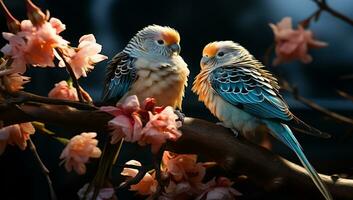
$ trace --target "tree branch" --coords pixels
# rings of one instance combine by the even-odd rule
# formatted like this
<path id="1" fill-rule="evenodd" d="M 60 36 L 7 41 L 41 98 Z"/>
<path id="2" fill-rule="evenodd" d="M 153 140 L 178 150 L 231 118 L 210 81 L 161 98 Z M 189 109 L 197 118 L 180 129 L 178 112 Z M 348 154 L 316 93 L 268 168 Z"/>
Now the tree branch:
<path id="1" fill-rule="evenodd" d="M 78 109 L 89 110 L 95 110 L 98 108 L 94 106 L 89 104 L 75 101 L 65 100 L 53 98 L 45 97 L 26 92 L 22 91 L 21 91 L 16 92 L 7 94 L 13 97 L 5 102 L 10 103 L 16 103 L 16 104 L 28 102 L 33 102 L 50 104 L 57 105 L 67 105 Z"/>
<path id="2" fill-rule="evenodd" d="M 290 86 L 288 82 L 284 81 L 284 83 L 281 88 L 291 93 L 295 99 L 309 107 L 335 120 L 339 122 L 342 122 L 351 125 L 353 125 L 353 119 L 350 118 L 337 113 L 329 110 L 304 97 L 299 94 L 299 92 L 298 88 L 292 87 Z"/>
<path id="3" fill-rule="evenodd" d="M 308 195 L 320 198 L 321 194 L 319 193 L 305 169 L 261 147 L 235 137 L 228 129 L 200 119 L 186 118 L 182 129 L 183 135 L 177 142 L 167 142 L 166 149 L 177 153 L 194 153 L 202 156 L 211 161 L 215 161 L 228 173 L 230 177 L 236 177 L 239 175 L 245 175 L 254 183 L 270 191 L 280 188 L 285 188 L 297 195 L 308 197 Z M 105 130 L 107 122 L 114 117 L 110 114 L 96 110 L 80 110 L 67 106 L 42 104 L 44 103 L 30 104 L 25 103 L 18 107 L 10 106 L 0 113 L 0 120 L 3 120 L 7 125 L 21 122 L 34 121 L 39 121 L 45 123 L 49 123 L 63 127 L 84 131 L 100 131 Z M 351 199 L 353 192 L 353 180 L 324 175 L 320 175 L 325 183 L 327 184 L 335 199 Z"/>

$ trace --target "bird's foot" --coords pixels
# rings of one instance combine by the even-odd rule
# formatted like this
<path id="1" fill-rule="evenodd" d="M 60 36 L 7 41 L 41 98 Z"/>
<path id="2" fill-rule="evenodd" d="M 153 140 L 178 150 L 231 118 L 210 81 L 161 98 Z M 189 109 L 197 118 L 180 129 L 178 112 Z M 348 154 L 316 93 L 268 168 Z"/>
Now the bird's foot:
<path id="1" fill-rule="evenodd" d="M 234 128 L 230 128 L 226 126 L 223 122 L 217 122 L 216 124 L 220 126 L 222 126 L 226 128 L 229 128 L 233 133 L 237 138 L 239 134 L 239 132 Z"/>
<path id="2" fill-rule="evenodd" d="M 239 135 L 239 133 L 236 129 L 232 128 L 231 129 L 231 130 L 235 136 L 236 137 L 240 136 Z"/>
<path id="3" fill-rule="evenodd" d="M 223 127 L 227 128 L 229 127 L 226 127 L 224 123 L 222 122 L 216 122 L 216 125 L 223 126 Z"/>
<path id="4" fill-rule="evenodd" d="M 183 124 L 184 122 L 185 117 L 186 117 L 184 113 L 183 113 L 179 110 L 175 110 L 174 113 L 178 116 L 178 120 L 180 120 Z"/>

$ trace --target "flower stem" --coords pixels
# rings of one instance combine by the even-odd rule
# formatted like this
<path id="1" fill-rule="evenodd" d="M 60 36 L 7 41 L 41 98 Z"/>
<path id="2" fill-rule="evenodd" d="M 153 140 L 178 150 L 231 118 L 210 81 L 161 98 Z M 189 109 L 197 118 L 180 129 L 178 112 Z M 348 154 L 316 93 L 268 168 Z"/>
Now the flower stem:
<path id="1" fill-rule="evenodd" d="M 78 80 L 75 75 L 73 70 L 71 66 L 66 60 L 61 49 L 59 48 L 57 48 L 58 53 L 63 60 L 65 64 L 67 70 L 73 82 L 73 85 L 76 89 L 79 101 L 79 102 L 84 103 L 84 100 L 81 92 L 80 87 Z"/>
<path id="2" fill-rule="evenodd" d="M 162 160 L 162 157 L 164 152 L 165 146 L 164 146 L 156 153 L 158 154 L 153 154 L 152 160 L 156 175 L 156 179 L 158 183 L 157 191 L 151 196 L 151 199 L 158 199 L 158 198 L 164 191 L 164 186 L 165 186 L 162 179 L 161 168 L 160 168 Z"/>
<path id="3" fill-rule="evenodd" d="M 47 180 L 49 188 L 51 199 L 52 200 L 57 200 L 57 198 L 53 187 L 52 182 L 49 175 L 49 171 L 42 161 L 36 149 L 36 147 L 31 139 L 28 140 L 29 144 L 29 149 L 31 150 L 35 157 L 37 162 L 39 165 L 43 174 L 44 174 Z"/>
<path id="4" fill-rule="evenodd" d="M 86 192 L 86 194 L 93 189 L 93 199 L 96 199 L 99 193 L 99 190 L 103 188 L 106 183 L 108 182 L 111 177 L 112 172 L 112 168 L 120 152 L 121 148 L 123 144 L 123 139 L 118 142 L 118 143 L 114 144 L 110 144 L 110 140 L 106 141 L 101 157 L 98 164 L 98 168 L 96 174 Z"/>

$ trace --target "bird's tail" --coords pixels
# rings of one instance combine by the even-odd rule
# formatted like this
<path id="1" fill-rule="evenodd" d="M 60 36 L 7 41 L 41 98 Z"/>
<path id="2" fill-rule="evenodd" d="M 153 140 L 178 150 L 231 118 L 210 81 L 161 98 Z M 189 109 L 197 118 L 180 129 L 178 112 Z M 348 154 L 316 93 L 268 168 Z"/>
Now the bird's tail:
<path id="1" fill-rule="evenodd" d="M 325 198 L 327 200 L 332 200 L 332 197 L 326 186 L 322 181 L 318 174 L 314 168 L 307 159 L 299 143 L 288 126 L 284 124 L 276 122 L 265 120 L 264 121 L 265 123 L 271 131 L 274 136 L 278 139 L 283 142 L 296 153 L 301 162 L 308 172 L 313 181 Z"/>

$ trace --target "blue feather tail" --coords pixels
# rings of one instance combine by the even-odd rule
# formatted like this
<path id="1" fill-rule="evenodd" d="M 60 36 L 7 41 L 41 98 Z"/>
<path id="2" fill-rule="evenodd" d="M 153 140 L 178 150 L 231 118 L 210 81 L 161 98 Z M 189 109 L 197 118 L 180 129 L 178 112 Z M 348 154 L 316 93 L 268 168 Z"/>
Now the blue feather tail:
<path id="1" fill-rule="evenodd" d="M 313 181 L 325 198 L 327 200 L 332 200 L 332 197 L 326 186 L 322 181 L 318 174 L 314 168 L 307 159 L 299 143 L 290 129 L 287 125 L 281 123 L 265 120 L 264 121 L 268 127 L 272 132 L 273 136 L 275 137 L 284 143 L 295 152 L 298 157 L 303 165 L 305 167 Z"/>

